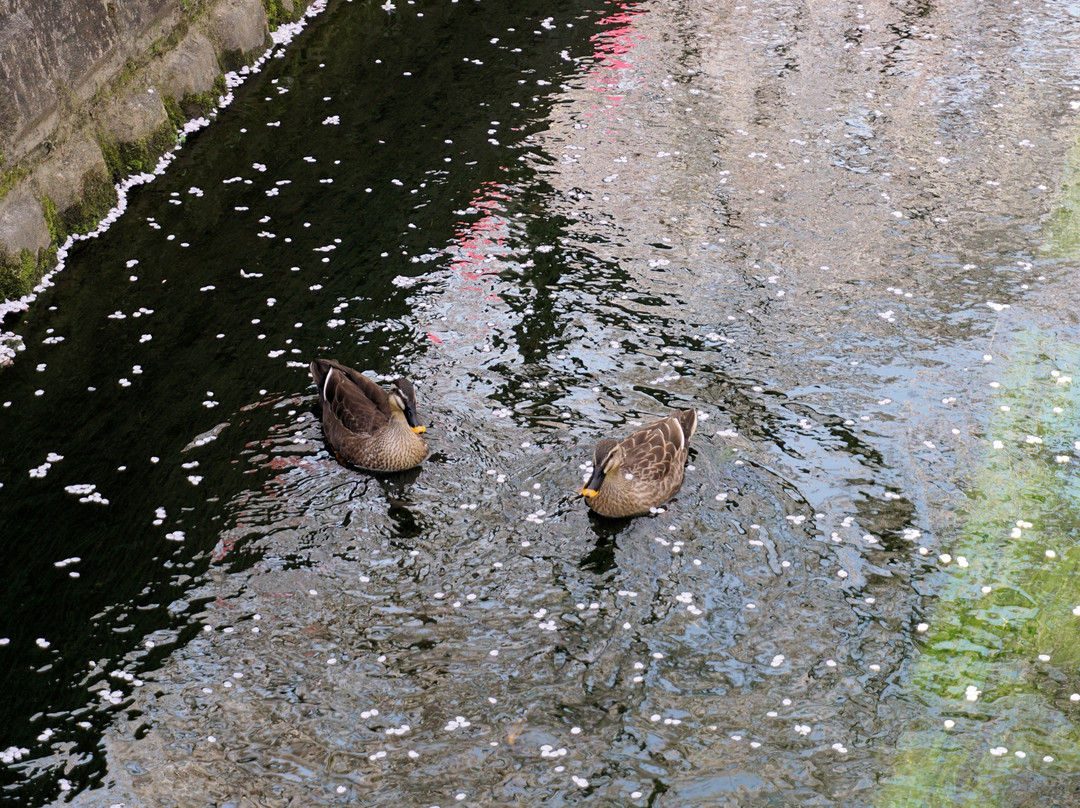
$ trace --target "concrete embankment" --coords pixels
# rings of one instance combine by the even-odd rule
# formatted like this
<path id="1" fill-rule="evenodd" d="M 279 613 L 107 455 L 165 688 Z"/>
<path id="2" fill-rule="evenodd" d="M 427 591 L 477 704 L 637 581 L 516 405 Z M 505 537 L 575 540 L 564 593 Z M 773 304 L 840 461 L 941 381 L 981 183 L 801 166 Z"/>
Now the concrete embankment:
<path id="1" fill-rule="evenodd" d="M 270 44 L 270 29 L 303 15 L 306 0 L 141 0 L 129 3 L 70 3 L 59 0 L 0 0 L 0 141 L 0 300 L 23 296 L 56 261 L 57 249 L 70 234 L 90 232 L 117 201 L 116 183 L 128 175 L 152 169 L 160 155 L 173 145 L 182 122 L 211 110 L 225 89 L 224 74 L 251 62 Z"/>

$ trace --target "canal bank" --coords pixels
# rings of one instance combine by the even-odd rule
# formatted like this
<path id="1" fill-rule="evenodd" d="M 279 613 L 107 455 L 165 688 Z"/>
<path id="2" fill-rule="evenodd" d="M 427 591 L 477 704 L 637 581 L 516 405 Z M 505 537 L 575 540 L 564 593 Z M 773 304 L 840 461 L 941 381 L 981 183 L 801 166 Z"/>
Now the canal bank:
<path id="1" fill-rule="evenodd" d="M 117 185 L 130 175 L 153 170 L 159 158 L 174 146 L 186 122 L 214 112 L 228 92 L 226 74 L 252 64 L 274 44 L 270 31 L 301 18 L 308 3 L 289 0 L 144 0 L 128 4 L 9 3 L 0 13 L 0 84 L 6 88 L 0 99 L 0 299 L 13 300 L 27 295 L 43 275 L 57 265 L 57 254 L 69 235 L 92 232 L 118 201 Z"/>

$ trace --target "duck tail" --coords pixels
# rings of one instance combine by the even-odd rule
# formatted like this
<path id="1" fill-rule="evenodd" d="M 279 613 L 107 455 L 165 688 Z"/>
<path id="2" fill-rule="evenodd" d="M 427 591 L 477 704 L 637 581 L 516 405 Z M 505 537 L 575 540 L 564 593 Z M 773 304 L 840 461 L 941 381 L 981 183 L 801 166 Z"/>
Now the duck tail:
<path id="1" fill-rule="evenodd" d="M 325 388 L 327 379 L 334 368 L 334 366 L 331 360 L 321 359 L 315 359 L 310 364 L 310 371 L 321 396 L 325 396 Z"/>
<path id="2" fill-rule="evenodd" d="M 696 431 L 697 423 L 697 414 L 696 409 L 691 409 L 683 410 L 678 413 L 678 419 L 681 426 L 687 443 Z"/>

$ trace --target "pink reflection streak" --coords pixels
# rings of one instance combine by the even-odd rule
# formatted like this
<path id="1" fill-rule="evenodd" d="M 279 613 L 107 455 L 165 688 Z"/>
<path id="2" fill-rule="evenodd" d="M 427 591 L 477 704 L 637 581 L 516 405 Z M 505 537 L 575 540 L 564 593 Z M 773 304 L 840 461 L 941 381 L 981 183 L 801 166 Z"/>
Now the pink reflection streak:
<path id="1" fill-rule="evenodd" d="M 624 57 L 631 53 L 647 37 L 634 28 L 633 22 L 645 12 L 632 9 L 633 3 L 621 3 L 619 11 L 599 21 L 601 26 L 616 26 L 594 35 L 591 39 L 597 64 L 590 74 L 587 89 L 602 95 L 604 104 L 593 104 L 590 109 L 616 108 L 623 101 L 624 95 L 616 91 L 624 84 L 626 77 L 623 72 L 633 70 L 634 64 Z M 586 118 L 592 113 L 585 113 Z"/>
<path id="2" fill-rule="evenodd" d="M 484 211 L 483 217 L 459 232 L 456 237 L 456 246 L 451 250 L 459 255 L 451 264 L 451 269 L 469 281 L 481 281 L 485 275 L 492 275 L 494 270 L 482 268 L 489 257 L 504 250 L 506 243 L 506 223 L 502 214 L 505 210 L 504 202 L 511 198 L 497 183 L 488 183 L 480 188 L 476 198 L 470 203 L 471 207 Z M 480 287 L 461 287 L 466 290 L 485 291 Z M 487 299 L 498 299 L 498 295 L 488 295 Z"/>
<path id="3" fill-rule="evenodd" d="M 495 182 L 490 182 L 480 186 L 468 206 L 483 213 L 481 217 L 472 223 L 461 225 L 446 253 L 452 257 L 449 269 L 464 283 L 455 289 L 459 292 L 480 293 L 482 301 L 501 301 L 500 297 L 486 286 L 499 272 L 497 259 L 509 252 L 507 245 L 507 226 L 505 216 L 505 203 L 511 199 L 509 189 Z M 426 336 L 435 346 L 455 342 L 429 331 Z M 484 329 L 473 336 L 482 337 L 488 332 Z"/>
<path id="4" fill-rule="evenodd" d="M 470 206 L 485 213 L 481 218 L 459 231 L 452 246 L 446 251 L 455 256 L 450 268 L 463 280 L 479 284 L 498 273 L 498 266 L 492 267 L 492 258 L 507 253 L 507 229 L 504 203 L 511 199 L 509 188 L 493 182 L 480 186 Z M 618 89 L 624 78 L 620 71 L 632 70 L 632 64 L 621 57 L 630 53 L 645 36 L 633 28 L 634 19 L 645 12 L 633 10 L 633 2 L 616 3 L 617 11 L 598 22 L 598 26 L 610 28 L 591 36 L 597 65 L 590 77 L 593 82 L 589 89 L 603 94 L 609 108 L 621 104 L 624 95 L 611 92 Z M 499 296 L 479 285 L 462 285 L 458 290 L 482 293 L 484 301 L 500 300 Z M 433 344 L 442 345 L 446 341 L 429 331 L 426 335 Z"/>

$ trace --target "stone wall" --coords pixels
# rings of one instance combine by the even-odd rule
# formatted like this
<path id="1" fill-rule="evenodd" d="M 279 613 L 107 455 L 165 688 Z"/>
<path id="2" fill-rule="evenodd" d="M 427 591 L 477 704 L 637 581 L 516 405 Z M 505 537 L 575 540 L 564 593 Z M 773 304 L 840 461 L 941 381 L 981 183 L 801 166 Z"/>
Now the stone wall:
<path id="1" fill-rule="evenodd" d="M 174 143 L 177 124 L 214 106 L 220 75 L 261 54 L 269 43 L 268 17 L 262 0 L 0 0 L 0 299 L 22 295 L 55 260 L 56 247 L 71 232 L 87 232 L 116 200 L 113 183 L 140 169 Z M 292 18 L 299 13 L 290 0 L 271 0 L 271 6 Z"/>

